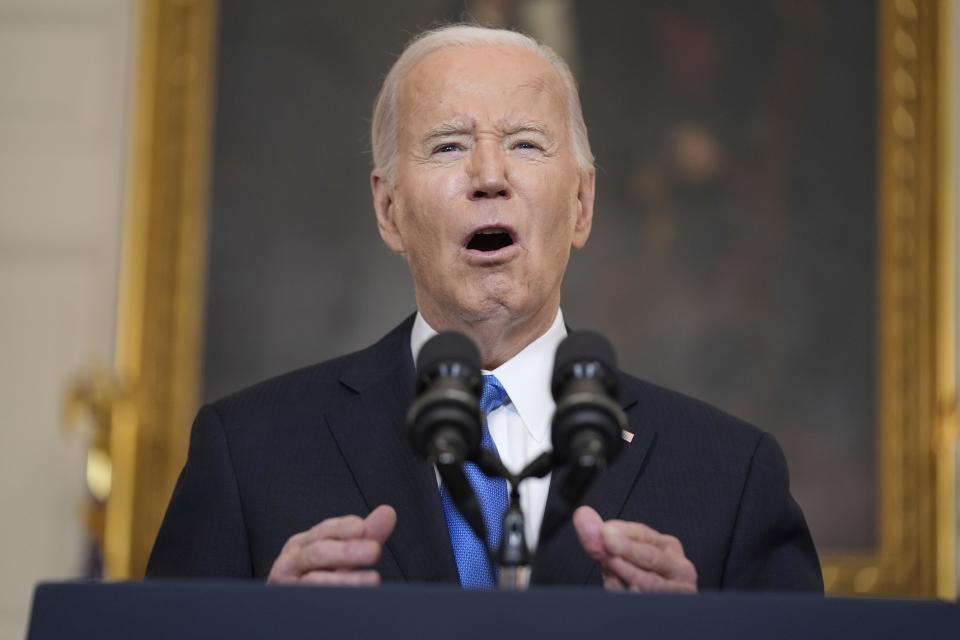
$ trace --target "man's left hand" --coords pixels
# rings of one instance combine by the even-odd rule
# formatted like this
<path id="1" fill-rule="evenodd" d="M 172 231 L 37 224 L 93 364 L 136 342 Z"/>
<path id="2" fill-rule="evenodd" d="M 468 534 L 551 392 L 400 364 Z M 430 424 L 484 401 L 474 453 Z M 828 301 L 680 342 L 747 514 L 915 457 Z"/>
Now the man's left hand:
<path id="1" fill-rule="evenodd" d="M 582 506 L 575 511 L 573 518 L 574 526 L 581 543 L 587 554 L 599 564 L 605 589 L 613 591 L 671 592 L 695 593 L 697 589 L 697 573 L 695 567 L 685 555 L 680 541 L 673 536 L 662 534 L 641 523 L 612 520 L 604 522 L 595 510 L 587 506 Z"/>

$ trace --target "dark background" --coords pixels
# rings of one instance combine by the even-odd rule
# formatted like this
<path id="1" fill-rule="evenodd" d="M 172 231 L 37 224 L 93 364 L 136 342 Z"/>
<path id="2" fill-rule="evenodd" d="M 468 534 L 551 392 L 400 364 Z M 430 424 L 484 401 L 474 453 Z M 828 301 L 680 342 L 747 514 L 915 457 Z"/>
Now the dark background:
<path id="1" fill-rule="evenodd" d="M 556 46 L 575 69 L 598 168 L 598 195 L 593 236 L 568 269 L 563 307 L 568 325 L 601 331 L 615 343 L 624 370 L 700 398 L 773 432 L 784 447 L 791 467 L 794 493 L 808 515 L 818 545 L 833 550 L 863 550 L 875 544 L 875 504 L 876 100 L 875 3 L 865 0 L 580 2 L 503 0 L 464 4 L 429 0 L 324 2 L 221 2 L 212 219 L 205 354 L 205 398 L 210 400 L 277 373 L 368 346 L 414 309 L 412 286 L 404 263 L 382 246 L 377 233 L 368 187 L 370 112 L 380 81 L 408 38 L 423 28 L 473 15 L 523 29 Z"/>

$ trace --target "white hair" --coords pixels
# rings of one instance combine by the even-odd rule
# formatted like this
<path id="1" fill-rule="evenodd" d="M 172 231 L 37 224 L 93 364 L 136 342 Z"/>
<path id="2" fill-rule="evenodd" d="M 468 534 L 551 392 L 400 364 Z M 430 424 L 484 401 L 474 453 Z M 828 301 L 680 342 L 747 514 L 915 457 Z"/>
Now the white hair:
<path id="1" fill-rule="evenodd" d="M 520 47 L 537 53 L 555 69 L 563 84 L 568 113 L 568 121 L 573 151 L 580 170 L 584 173 L 593 167 L 594 159 L 590 146 L 586 125 L 583 118 L 577 85 L 572 73 L 565 61 L 549 47 L 538 42 L 531 37 L 515 31 L 462 24 L 444 26 L 422 33 L 409 42 L 386 76 L 374 105 L 371 133 L 371 140 L 374 169 L 392 180 L 397 155 L 398 139 L 397 104 L 400 84 L 411 70 L 427 55 L 442 48 L 454 46 L 471 47 L 507 45 Z"/>

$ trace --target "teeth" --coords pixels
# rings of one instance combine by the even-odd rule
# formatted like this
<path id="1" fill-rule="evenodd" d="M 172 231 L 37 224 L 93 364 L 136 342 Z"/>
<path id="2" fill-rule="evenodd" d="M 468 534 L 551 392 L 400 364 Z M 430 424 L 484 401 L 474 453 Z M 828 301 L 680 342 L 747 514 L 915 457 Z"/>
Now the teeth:
<path id="1" fill-rule="evenodd" d="M 487 229 L 479 232 L 479 235 L 490 235 L 494 234 L 505 233 L 506 232 L 500 229 Z"/>

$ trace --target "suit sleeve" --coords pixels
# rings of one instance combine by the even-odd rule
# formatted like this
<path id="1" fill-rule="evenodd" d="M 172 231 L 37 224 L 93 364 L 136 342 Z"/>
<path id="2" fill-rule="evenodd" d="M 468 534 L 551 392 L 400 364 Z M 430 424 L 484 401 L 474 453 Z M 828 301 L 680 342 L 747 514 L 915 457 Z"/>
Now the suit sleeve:
<path id="1" fill-rule="evenodd" d="M 823 582 L 818 556 L 802 511 L 789 492 L 789 478 L 786 461 L 781 449 L 773 437 L 763 433 L 754 452 L 741 497 L 733 534 L 723 573 L 722 589 L 757 589 L 775 591 L 808 591 L 823 592 Z"/>
<path id="2" fill-rule="evenodd" d="M 251 578 L 253 573 L 239 490 L 225 432 L 217 411 L 208 405 L 200 410 L 193 424 L 187 461 L 176 485 L 153 548 L 146 571 L 147 578 L 189 578 L 194 577 Z"/>

